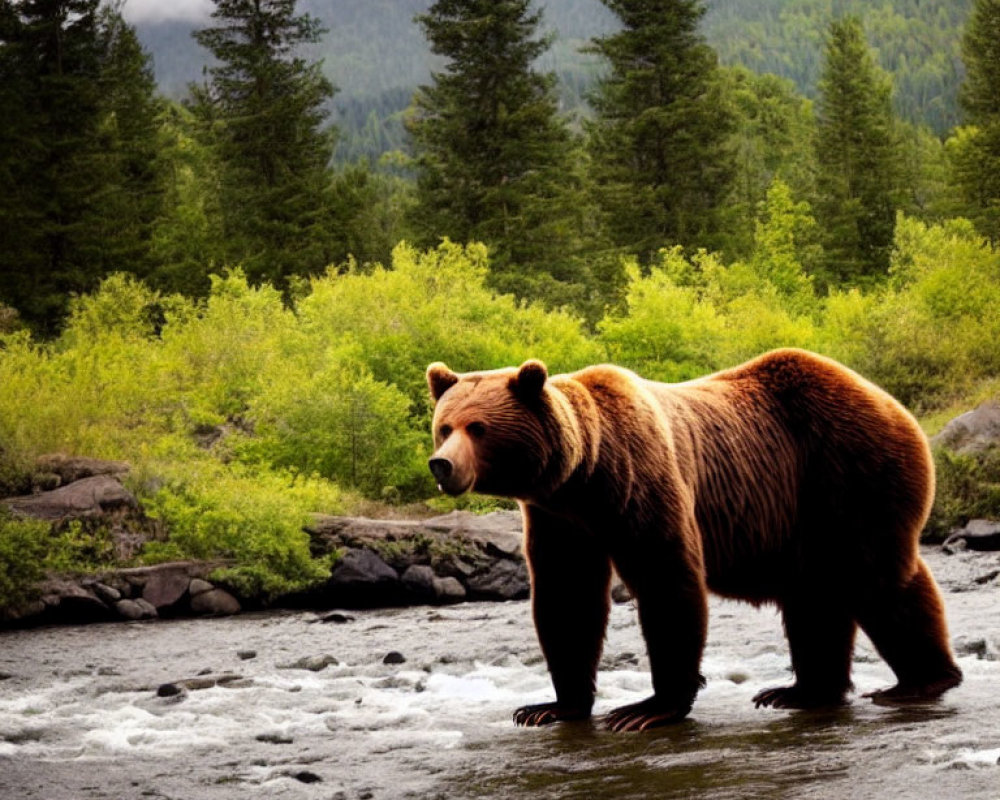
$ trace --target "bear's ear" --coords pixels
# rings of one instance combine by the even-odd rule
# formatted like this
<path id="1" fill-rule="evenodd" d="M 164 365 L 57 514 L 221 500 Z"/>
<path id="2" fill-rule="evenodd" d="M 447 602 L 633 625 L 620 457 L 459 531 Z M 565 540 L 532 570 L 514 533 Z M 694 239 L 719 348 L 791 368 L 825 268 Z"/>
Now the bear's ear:
<path id="1" fill-rule="evenodd" d="M 548 375 L 547 369 L 544 363 L 532 358 L 521 365 L 512 383 L 512 387 L 517 394 L 524 399 L 534 399 L 540 397 Z"/>
<path id="2" fill-rule="evenodd" d="M 427 369 L 426 376 L 431 395 L 436 403 L 446 391 L 458 382 L 459 378 L 457 374 L 452 371 L 444 364 L 440 362 L 434 362 Z"/>

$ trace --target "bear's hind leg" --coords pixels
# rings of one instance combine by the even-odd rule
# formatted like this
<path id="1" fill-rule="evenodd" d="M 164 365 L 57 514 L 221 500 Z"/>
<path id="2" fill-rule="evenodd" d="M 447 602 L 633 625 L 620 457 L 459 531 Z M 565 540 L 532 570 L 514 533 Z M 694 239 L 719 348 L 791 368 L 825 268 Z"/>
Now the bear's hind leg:
<path id="1" fill-rule="evenodd" d="M 842 704 L 851 687 L 850 669 L 856 625 L 848 609 L 837 606 L 834 595 L 814 588 L 807 594 L 787 598 L 782 601 L 783 618 L 796 680 L 793 685 L 762 690 L 752 699 L 756 707 L 768 707 L 805 709 L 831 707 Z"/>
<path id="2" fill-rule="evenodd" d="M 876 702 L 916 702 L 934 699 L 961 682 L 962 674 L 951 654 L 942 600 L 938 588 L 925 563 L 919 559 L 914 576 L 900 588 L 875 592 L 865 599 L 857 620 L 878 651 L 895 673 L 898 683 L 894 687 L 866 694 Z"/>

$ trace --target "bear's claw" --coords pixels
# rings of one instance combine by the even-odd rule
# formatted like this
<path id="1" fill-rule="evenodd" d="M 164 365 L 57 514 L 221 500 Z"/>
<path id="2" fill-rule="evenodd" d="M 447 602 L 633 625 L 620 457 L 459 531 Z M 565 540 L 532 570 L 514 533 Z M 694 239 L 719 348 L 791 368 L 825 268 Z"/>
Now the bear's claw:
<path id="1" fill-rule="evenodd" d="M 760 691 L 754 696 L 753 701 L 756 708 L 766 707 L 796 709 L 806 709 L 827 708 L 842 705 L 845 701 L 843 693 L 832 695 L 818 695 L 804 691 L 796 685 L 784 687 L 777 687 Z"/>
<path id="2" fill-rule="evenodd" d="M 545 703 L 541 704 L 530 705 L 519 708 L 513 713 L 513 720 L 516 725 L 531 727 L 546 725 L 560 721 L 581 720 L 590 717 L 590 709 L 561 706 L 557 703 Z"/>
<path id="3" fill-rule="evenodd" d="M 615 732 L 641 732 L 656 727 L 680 722 L 685 718 L 690 708 L 690 703 L 673 705 L 654 696 L 640 702 L 620 707 L 610 712 L 605 719 L 605 724 L 607 728 Z"/>

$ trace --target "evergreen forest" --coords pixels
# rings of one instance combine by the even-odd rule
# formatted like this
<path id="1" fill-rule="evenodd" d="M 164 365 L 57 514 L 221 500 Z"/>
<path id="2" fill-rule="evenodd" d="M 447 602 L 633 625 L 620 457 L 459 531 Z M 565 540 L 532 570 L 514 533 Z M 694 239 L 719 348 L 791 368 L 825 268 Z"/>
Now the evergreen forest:
<path id="1" fill-rule="evenodd" d="M 246 594 L 271 596 L 309 585 L 331 567 L 311 557 L 303 528 L 312 512 L 398 514 L 497 507 L 488 497 L 438 498 L 428 471 L 430 406 L 423 371 L 434 360 L 460 371 L 514 365 L 536 356 L 557 373 L 608 360 L 663 382 L 693 378 L 782 346 L 804 347 L 840 360 L 900 398 L 932 435 L 948 420 L 1000 391 L 1000 1 L 709 0 L 393 0 L 213 0 L 211 17 L 133 24 L 129 5 L 101 0 L 0 0 L 0 490 L 8 496 L 38 489 L 37 458 L 51 452 L 125 460 L 154 534 L 138 556 L 144 564 L 179 558 L 229 558 L 228 582 Z M 92 526 L 42 526 L 0 514 L 0 606 L 47 570 L 91 570 L 112 565 L 108 531 Z M 939 495 L 926 534 L 937 537 L 967 517 L 1000 514 L 1000 458 L 937 453 Z"/>

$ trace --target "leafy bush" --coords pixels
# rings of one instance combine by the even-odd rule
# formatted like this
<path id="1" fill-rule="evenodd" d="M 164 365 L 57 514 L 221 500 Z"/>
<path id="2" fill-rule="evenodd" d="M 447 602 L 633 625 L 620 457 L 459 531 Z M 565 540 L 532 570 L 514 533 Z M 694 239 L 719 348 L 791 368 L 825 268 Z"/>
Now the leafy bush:
<path id="1" fill-rule="evenodd" d="M 330 560 L 314 559 L 310 553 L 308 536 L 303 530 L 313 511 L 340 512 L 341 494 L 329 483 L 290 472 L 255 472 L 239 465 L 222 466 L 196 462 L 181 469 L 163 466 L 158 473 L 167 476 L 166 484 L 142 498 L 148 516 L 160 522 L 168 532 L 167 541 L 146 543 L 142 560 L 151 564 L 180 558 L 219 559 L 232 563 L 215 575 L 246 597 L 269 597 L 302 588 L 329 575 Z"/>
<path id="2" fill-rule="evenodd" d="M 33 599 L 32 592 L 34 586 L 44 575 L 44 562 L 46 554 L 46 539 L 49 533 L 49 525 L 39 521 L 15 519 L 4 506 L 0 506 L 0 610 L 16 608 Z"/>
<path id="3" fill-rule="evenodd" d="M 1000 255 L 983 242 L 968 222 L 958 220 L 932 226 L 904 217 L 899 217 L 889 284 L 864 295 L 856 290 L 832 294 L 828 301 L 822 337 L 827 352 L 851 365 L 921 413 L 972 392 L 977 384 L 1000 371 L 1000 350 L 996 346 L 1000 333 Z"/>
<path id="4" fill-rule="evenodd" d="M 1000 448 L 994 448 L 978 455 L 962 455 L 940 448 L 934 452 L 937 482 L 935 501 L 925 532 L 926 537 L 935 540 L 943 538 L 952 528 L 963 525 L 970 519 L 983 518 L 1000 519 Z"/>

